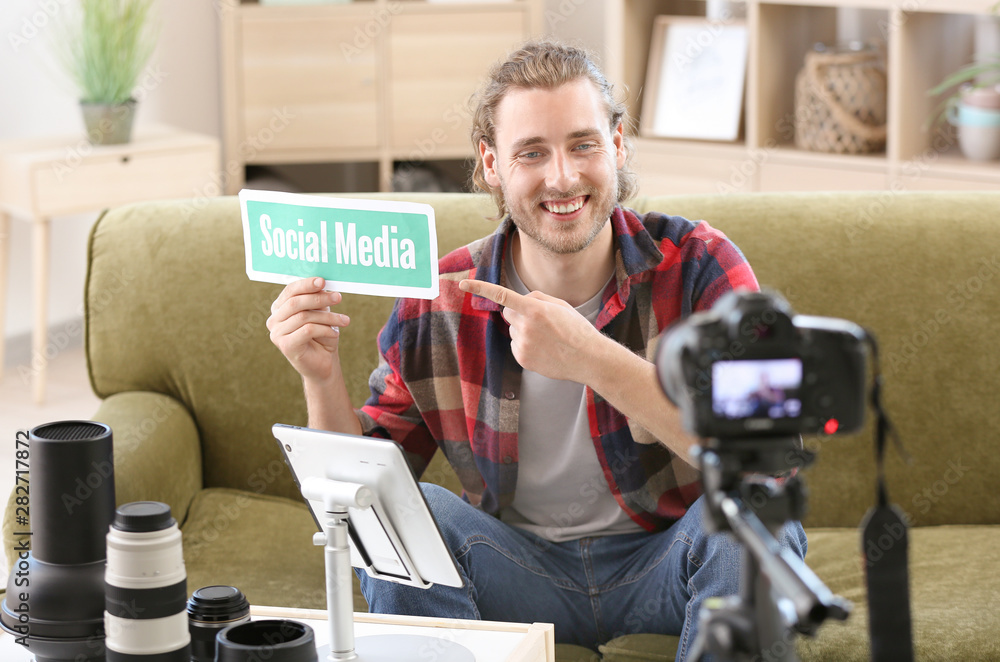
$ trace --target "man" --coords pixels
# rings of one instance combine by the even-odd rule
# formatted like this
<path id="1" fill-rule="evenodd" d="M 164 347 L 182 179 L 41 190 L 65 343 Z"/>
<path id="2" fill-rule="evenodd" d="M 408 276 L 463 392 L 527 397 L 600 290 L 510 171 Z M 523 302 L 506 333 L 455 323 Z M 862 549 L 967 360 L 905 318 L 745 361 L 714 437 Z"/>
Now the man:
<path id="1" fill-rule="evenodd" d="M 619 205 L 635 193 L 624 106 L 614 100 L 610 85 L 589 58 L 579 50 L 544 42 L 528 44 L 490 72 L 473 119 L 473 142 L 479 154 L 473 182 L 492 194 L 504 219 L 495 233 L 441 259 L 440 296 L 433 301 L 401 299 L 378 339 L 382 360 L 371 378 L 372 398 L 357 412 L 347 398 L 337 354 L 339 332 L 350 320 L 332 310 L 341 295 L 322 291 L 322 278 L 289 284 L 274 303 L 268 325 L 274 342 L 302 375 L 311 427 L 392 438 L 404 447 L 419 474 L 438 448 L 448 457 L 464 487 L 463 499 L 430 484 L 423 489 L 466 582 L 465 588 L 434 587 L 426 591 L 361 578 L 372 611 L 507 621 L 554 621 L 557 641 L 592 647 L 626 632 L 654 632 L 682 635 L 678 659 L 685 659 L 697 626 L 698 609 L 704 597 L 739 592 L 739 550 L 730 539 L 704 533 L 697 475 L 688 452 L 694 440 L 682 430 L 679 414 L 660 391 L 651 357 L 660 330 L 691 312 L 709 308 L 721 294 L 738 287 L 757 288 L 753 273 L 736 247 L 709 225 L 654 213 L 641 217 Z M 787 525 L 782 541 L 804 556 L 806 540 L 799 525 Z"/>

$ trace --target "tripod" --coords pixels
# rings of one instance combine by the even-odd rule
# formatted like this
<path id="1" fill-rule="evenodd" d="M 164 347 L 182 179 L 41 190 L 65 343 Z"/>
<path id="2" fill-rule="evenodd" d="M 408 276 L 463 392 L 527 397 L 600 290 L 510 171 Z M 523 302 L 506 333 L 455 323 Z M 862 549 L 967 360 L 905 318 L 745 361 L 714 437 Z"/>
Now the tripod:
<path id="1" fill-rule="evenodd" d="M 797 662 L 793 638 L 795 631 L 812 636 L 827 617 L 845 621 L 852 607 L 849 602 L 833 594 L 796 554 L 782 549 L 775 537 L 786 521 L 802 519 L 806 504 L 805 489 L 797 473 L 781 481 L 767 476 L 812 463 L 815 454 L 803 449 L 798 435 L 777 438 L 709 439 L 707 446 L 694 449 L 701 473 L 707 508 L 706 526 L 710 532 L 730 532 L 743 547 L 741 587 L 739 596 L 705 599 L 699 615 L 699 633 L 692 647 L 690 659 L 699 660 L 708 653 L 716 660 Z"/>

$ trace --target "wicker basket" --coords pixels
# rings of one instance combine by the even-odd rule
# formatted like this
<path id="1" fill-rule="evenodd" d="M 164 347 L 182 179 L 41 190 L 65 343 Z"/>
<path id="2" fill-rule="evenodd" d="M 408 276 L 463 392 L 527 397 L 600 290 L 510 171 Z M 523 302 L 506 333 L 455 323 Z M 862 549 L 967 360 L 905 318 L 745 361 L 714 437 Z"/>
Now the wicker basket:
<path id="1" fill-rule="evenodd" d="M 887 93 L 886 76 L 879 52 L 873 47 L 853 45 L 846 47 L 835 48 L 820 45 L 806 55 L 805 64 L 796 79 L 795 137 L 798 148 L 824 152 L 858 154 L 884 151 L 886 140 Z"/>

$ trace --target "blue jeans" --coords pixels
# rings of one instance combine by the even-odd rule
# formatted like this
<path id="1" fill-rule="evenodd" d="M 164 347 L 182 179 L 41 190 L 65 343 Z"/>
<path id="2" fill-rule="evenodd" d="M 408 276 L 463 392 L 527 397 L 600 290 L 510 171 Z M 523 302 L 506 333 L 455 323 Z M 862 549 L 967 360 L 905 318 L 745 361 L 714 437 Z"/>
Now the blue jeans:
<path id="1" fill-rule="evenodd" d="M 703 498 L 695 502 L 685 516 L 664 532 L 584 538 L 557 544 L 506 524 L 470 505 L 452 493 L 434 484 L 420 483 L 447 545 L 453 552 L 465 584 L 461 589 L 437 585 L 425 590 L 373 579 L 360 571 L 362 589 L 372 612 L 500 621 L 554 623 L 556 642 L 581 645 L 596 650 L 598 645 L 619 636 L 634 633 L 660 633 L 682 637 L 676 660 L 684 660 L 695 637 L 699 608 L 704 597 L 739 594 L 742 548 L 728 535 L 709 535 L 703 530 Z M 799 522 L 788 522 L 779 536 L 780 543 L 804 558 L 807 539 Z"/>

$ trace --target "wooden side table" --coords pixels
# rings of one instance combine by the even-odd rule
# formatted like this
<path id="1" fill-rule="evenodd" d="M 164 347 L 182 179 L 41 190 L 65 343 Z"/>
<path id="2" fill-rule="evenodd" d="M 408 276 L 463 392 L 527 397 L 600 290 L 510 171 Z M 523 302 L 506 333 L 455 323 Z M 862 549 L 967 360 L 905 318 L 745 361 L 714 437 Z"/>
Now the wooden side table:
<path id="1" fill-rule="evenodd" d="M 465 646 L 473 652 L 478 662 L 555 662 L 554 626 L 549 623 L 534 623 L 530 624 L 374 614 L 354 612 L 355 637 L 384 634 L 411 634 L 445 638 Z M 318 648 L 328 644 L 327 612 L 322 610 L 251 606 L 251 619 L 284 618 L 305 622 L 313 629 Z M 430 658 L 425 650 L 420 659 Z"/>
<path id="2" fill-rule="evenodd" d="M 555 662 L 554 628 L 552 624 L 540 623 L 527 624 L 472 621 L 355 613 L 355 635 L 360 636 L 384 634 L 410 634 L 443 637 L 464 645 L 472 651 L 478 662 Z M 252 619 L 286 618 L 306 623 L 313 629 L 318 648 L 329 643 L 325 611 L 266 607 L 253 607 L 251 611 Z M 6 662 L 30 662 L 34 656 L 25 648 L 17 644 L 13 636 L 0 631 L 0 658 Z"/>
<path id="3" fill-rule="evenodd" d="M 7 284 L 10 218 L 16 216 L 27 218 L 33 225 L 33 272 L 34 310 L 31 369 L 35 401 L 44 402 L 47 364 L 50 359 L 47 344 L 50 232 L 50 217 L 87 212 L 143 200 L 186 198 L 194 199 L 219 192 L 220 146 L 216 138 L 164 126 L 139 127 L 130 144 L 92 147 L 85 137 L 26 140 L 0 143 L 0 334 L 4 330 Z M 0 338 L 0 372 L 4 362 L 4 343 Z"/>

